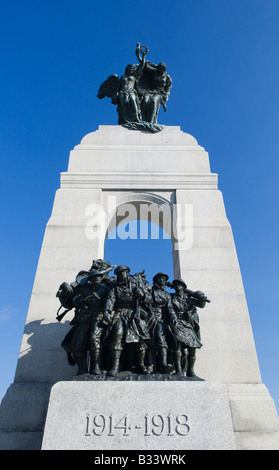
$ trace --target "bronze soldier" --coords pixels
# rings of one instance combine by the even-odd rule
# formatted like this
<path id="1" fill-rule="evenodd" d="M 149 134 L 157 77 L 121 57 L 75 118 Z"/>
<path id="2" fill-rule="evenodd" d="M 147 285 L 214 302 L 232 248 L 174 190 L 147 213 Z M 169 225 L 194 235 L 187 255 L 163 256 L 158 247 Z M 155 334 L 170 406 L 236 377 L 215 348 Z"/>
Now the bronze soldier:
<path id="1" fill-rule="evenodd" d="M 117 281 L 108 291 L 104 307 L 104 321 L 106 325 L 110 325 L 109 347 L 111 354 L 111 367 L 107 374 L 110 376 L 116 376 L 119 371 L 120 363 L 120 356 L 124 345 L 130 344 L 134 344 L 136 348 L 138 367 L 141 373 L 147 373 L 144 361 L 146 346 L 145 342 L 149 337 L 146 321 L 148 314 L 144 308 L 145 298 L 145 293 L 143 288 L 138 286 L 136 281 L 130 274 L 130 268 L 124 265 L 119 265 L 114 272 L 117 277 Z"/>
<path id="2" fill-rule="evenodd" d="M 70 364 L 76 363 L 78 367 L 77 375 L 85 374 L 89 372 L 88 363 L 88 351 L 90 351 L 90 370 L 92 374 L 100 374 L 100 359 L 101 337 L 104 327 L 101 323 L 102 319 L 102 307 L 106 296 L 107 286 L 102 283 L 103 275 L 101 271 L 96 270 L 92 270 L 87 278 L 87 281 L 80 284 L 74 289 L 73 294 L 72 303 L 75 308 L 75 315 L 73 319 L 70 323 L 72 327 L 63 340 L 61 346 L 66 350 Z"/>
<path id="3" fill-rule="evenodd" d="M 153 314 L 153 318 L 149 322 L 149 330 L 151 338 L 148 344 L 147 361 L 149 372 L 156 367 L 156 359 L 158 360 L 160 372 L 165 373 L 171 372 L 173 368 L 172 364 L 168 364 L 167 358 L 168 348 L 167 338 L 168 326 L 169 323 L 176 324 L 177 320 L 176 315 L 173 309 L 170 295 L 164 288 L 169 277 L 166 273 L 159 272 L 153 278 L 153 285 L 150 296 Z"/>
<path id="4" fill-rule="evenodd" d="M 178 321 L 176 325 L 171 327 L 175 343 L 174 348 L 174 361 L 176 374 L 182 374 L 184 368 L 188 377 L 196 377 L 194 370 L 194 366 L 196 358 L 196 350 L 202 347 L 200 334 L 199 319 L 196 307 L 203 308 L 208 300 L 202 292 L 198 291 L 194 293 L 195 298 L 186 293 L 192 291 L 186 290 L 187 287 L 183 279 L 177 279 L 173 281 L 172 286 L 175 290 L 175 294 L 171 294 L 173 308 L 175 310 Z"/>

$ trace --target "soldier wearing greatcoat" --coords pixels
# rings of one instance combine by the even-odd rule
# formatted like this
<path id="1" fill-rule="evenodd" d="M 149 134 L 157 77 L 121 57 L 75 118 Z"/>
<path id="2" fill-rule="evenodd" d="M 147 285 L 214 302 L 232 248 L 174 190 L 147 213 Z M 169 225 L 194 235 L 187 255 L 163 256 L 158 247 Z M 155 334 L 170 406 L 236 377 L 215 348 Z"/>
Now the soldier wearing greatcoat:
<path id="1" fill-rule="evenodd" d="M 196 358 L 196 350 L 202 347 L 200 334 L 199 319 L 196 307 L 202 308 L 205 306 L 206 298 L 202 292 L 198 291 L 194 293 L 195 298 L 184 291 L 187 287 L 183 279 L 176 279 L 171 283 L 176 293 L 171 294 L 172 304 L 178 320 L 176 326 L 171 326 L 171 330 L 173 334 L 174 342 L 174 360 L 175 370 L 177 374 L 182 374 L 184 368 L 186 375 L 191 377 L 195 377 L 194 366 Z"/>
<path id="2" fill-rule="evenodd" d="M 172 304 L 170 293 L 165 290 L 165 286 L 168 279 L 169 278 L 167 274 L 159 272 L 153 278 L 153 286 L 150 295 L 150 299 L 152 308 L 153 316 L 149 321 L 150 342 L 148 342 L 147 361 L 149 372 L 154 371 L 154 367 L 158 362 L 160 372 L 165 373 L 171 372 L 173 368 L 172 364 L 168 364 L 168 344 L 167 340 L 168 326 L 169 323 L 176 324 L 177 320 Z"/>
<path id="3" fill-rule="evenodd" d="M 120 362 L 120 358 L 123 347 L 128 344 L 134 344 L 136 349 L 137 363 L 140 373 L 146 373 L 147 371 L 144 362 L 146 347 L 146 342 L 149 338 L 149 334 L 146 321 L 148 317 L 148 313 L 144 307 L 145 302 L 147 301 L 144 287 L 138 285 L 136 278 L 130 275 L 130 268 L 124 265 L 120 265 L 114 271 L 117 277 L 116 282 L 109 288 L 104 306 L 103 321 L 109 328 L 108 344 L 110 349 L 111 361 L 111 366 L 107 374 L 114 377 L 119 372 Z"/>
<path id="4" fill-rule="evenodd" d="M 90 351 L 90 371 L 93 375 L 101 373 L 100 368 L 101 339 L 104 328 L 102 323 L 103 317 L 102 313 L 103 305 L 108 287 L 102 281 L 104 277 L 103 273 L 97 270 L 92 270 L 88 276 L 79 284 L 72 289 L 71 297 L 68 301 L 75 309 L 75 315 L 73 319 L 70 323 L 72 327 L 65 337 L 61 344 L 67 353 L 69 363 L 72 365 L 76 363 L 78 367 L 77 375 L 85 374 L 89 372 L 88 357 L 88 351 Z M 69 292 L 72 286 L 68 285 Z"/>

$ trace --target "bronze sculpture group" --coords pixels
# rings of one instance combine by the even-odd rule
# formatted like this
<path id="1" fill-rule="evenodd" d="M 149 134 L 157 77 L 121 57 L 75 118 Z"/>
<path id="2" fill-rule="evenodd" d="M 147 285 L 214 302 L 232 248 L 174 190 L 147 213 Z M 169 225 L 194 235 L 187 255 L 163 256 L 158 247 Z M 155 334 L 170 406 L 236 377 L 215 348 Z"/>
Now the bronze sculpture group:
<path id="1" fill-rule="evenodd" d="M 94 260 L 89 271 L 81 271 L 72 284 L 62 283 L 56 294 L 65 310 L 62 314 L 57 313 L 57 320 L 61 321 L 65 314 L 74 308 L 75 313 L 71 323 L 71 328 L 61 343 L 66 352 L 69 364 L 78 366 L 77 375 L 89 374 L 97 376 L 103 374 L 114 377 L 123 370 L 141 374 L 175 374 L 196 377 L 194 370 L 196 352 L 201 346 L 199 320 L 197 308 L 203 308 L 209 300 L 201 291 L 190 291 L 182 279 L 175 279 L 172 283 L 168 282 L 168 275 L 160 272 L 154 276 L 152 285 L 146 280 L 145 271 L 131 275 L 129 266 L 121 265 L 116 267 L 104 260 Z M 166 286 L 174 289 L 175 293 L 168 293 Z M 114 269 L 115 276 L 108 275 Z"/>
<path id="2" fill-rule="evenodd" d="M 168 99 L 172 85 L 172 81 L 170 76 L 166 71 L 166 67 L 165 63 L 161 62 L 157 65 L 146 60 L 145 56 L 148 52 L 148 48 L 138 43 L 136 49 L 136 54 L 139 64 L 130 64 L 126 66 L 124 75 L 119 78 L 116 74 L 110 76 L 103 82 L 99 88 L 97 96 L 100 99 L 107 97 L 111 98 L 112 104 L 117 105 L 118 119 L 118 124 L 132 129 L 149 131 L 150 132 L 159 132 L 165 127 L 157 123 L 158 112 L 161 104 L 165 112 L 167 110 L 166 103 Z"/>

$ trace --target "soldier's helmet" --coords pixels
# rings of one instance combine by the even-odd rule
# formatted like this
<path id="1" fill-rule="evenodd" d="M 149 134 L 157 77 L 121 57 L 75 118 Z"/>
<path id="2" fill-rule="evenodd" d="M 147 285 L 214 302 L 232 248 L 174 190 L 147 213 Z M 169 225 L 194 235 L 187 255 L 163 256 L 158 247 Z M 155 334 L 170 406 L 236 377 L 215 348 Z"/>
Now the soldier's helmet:
<path id="1" fill-rule="evenodd" d="M 166 274 L 162 272 L 158 272 L 153 278 L 153 282 L 154 280 L 156 283 L 156 279 L 161 276 L 164 276 L 166 279 L 167 281 L 169 278 L 170 277 Z"/>
<path id="2" fill-rule="evenodd" d="M 126 270 L 129 272 L 130 272 L 130 268 L 125 265 L 120 265 L 116 267 L 114 271 L 114 272 L 116 275 L 120 272 Z"/>
<path id="3" fill-rule="evenodd" d="M 179 278 L 177 279 L 176 279 L 172 282 L 173 286 L 177 285 L 178 284 L 182 284 L 185 289 L 187 288 L 187 286 L 183 279 Z"/>

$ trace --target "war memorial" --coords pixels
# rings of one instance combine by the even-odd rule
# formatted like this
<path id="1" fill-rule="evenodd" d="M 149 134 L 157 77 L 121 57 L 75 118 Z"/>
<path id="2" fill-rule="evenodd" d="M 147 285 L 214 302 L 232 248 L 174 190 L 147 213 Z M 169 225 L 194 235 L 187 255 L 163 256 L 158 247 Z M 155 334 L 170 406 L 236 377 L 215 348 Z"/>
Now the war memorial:
<path id="1" fill-rule="evenodd" d="M 261 378 L 247 304 L 231 227 L 227 218 L 222 194 L 218 187 L 218 175 L 211 172 L 208 152 L 193 137 L 176 126 L 164 126 L 158 123 L 159 108 L 165 111 L 173 83 L 165 63 L 154 64 L 146 58 L 151 54 L 147 47 L 136 44 L 136 64 L 127 65 L 122 76 L 110 75 L 100 86 L 96 99 L 110 99 L 118 116 L 118 125 L 100 125 L 98 130 L 90 133 L 71 151 L 67 171 L 61 174 L 60 187 L 56 193 L 51 215 L 46 227 L 29 307 L 14 381 L 8 389 L 0 407 L 0 449 L 5 450 L 210 450 L 279 450 L 279 425 L 275 405 Z M 105 259 L 104 246 L 108 234 L 124 220 L 151 220 L 166 230 L 172 240 L 174 277 L 168 273 L 155 271 L 151 280 L 144 273 L 150 260 L 144 258 L 136 273 L 129 266 Z"/>

